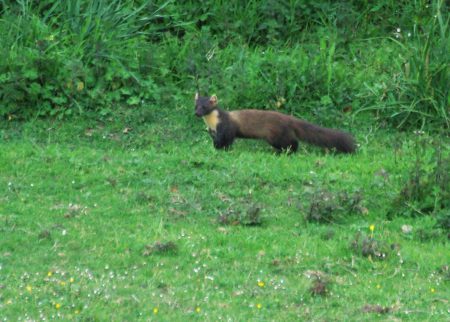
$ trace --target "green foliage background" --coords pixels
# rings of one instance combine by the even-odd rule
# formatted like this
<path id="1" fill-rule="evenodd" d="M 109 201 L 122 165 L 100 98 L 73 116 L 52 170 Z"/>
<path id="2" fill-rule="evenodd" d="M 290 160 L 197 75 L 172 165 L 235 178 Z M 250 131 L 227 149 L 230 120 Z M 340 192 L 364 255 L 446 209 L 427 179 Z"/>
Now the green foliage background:
<path id="1" fill-rule="evenodd" d="M 277 1 L 99 1 L 72 0 L 68 1 L 40 1 L 23 0 L 14 2 L 0 1 L 0 37 L 2 41 L 0 67 L 0 116 L 8 118 L 29 118 L 33 116 L 65 115 L 95 111 L 103 115 L 114 114 L 119 107 L 168 108 L 190 99 L 196 88 L 205 93 L 217 92 L 225 107 L 281 108 L 285 112 L 314 115 L 324 122 L 335 122 L 343 110 L 352 112 L 359 120 L 376 118 L 399 127 L 449 126 L 449 58 L 448 5 L 443 1 L 328 1 L 291 0 Z"/>

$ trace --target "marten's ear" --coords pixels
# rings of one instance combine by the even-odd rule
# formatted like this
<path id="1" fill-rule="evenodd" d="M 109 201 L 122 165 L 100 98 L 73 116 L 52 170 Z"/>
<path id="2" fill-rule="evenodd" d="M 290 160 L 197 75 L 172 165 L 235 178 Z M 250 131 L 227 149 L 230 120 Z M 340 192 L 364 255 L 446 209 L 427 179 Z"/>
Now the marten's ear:
<path id="1" fill-rule="evenodd" d="M 197 91 L 195 94 L 195 101 L 197 101 L 199 97 L 199 93 Z"/>
<path id="2" fill-rule="evenodd" d="M 210 102 L 212 106 L 216 106 L 218 102 L 218 100 L 216 95 L 212 95 L 210 98 Z"/>

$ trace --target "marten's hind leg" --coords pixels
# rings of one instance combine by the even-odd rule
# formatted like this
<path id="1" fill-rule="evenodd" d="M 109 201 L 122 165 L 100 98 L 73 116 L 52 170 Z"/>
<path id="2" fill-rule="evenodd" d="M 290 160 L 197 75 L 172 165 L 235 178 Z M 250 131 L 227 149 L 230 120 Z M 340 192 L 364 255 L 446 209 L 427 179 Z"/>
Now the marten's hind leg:
<path id="1" fill-rule="evenodd" d="M 298 142 L 295 140 L 291 141 L 288 144 L 281 146 L 281 151 L 283 152 L 294 153 L 297 151 L 298 147 Z"/>
<path id="2" fill-rule="evenodd" d="M 286 149 L 291 153 L 293 153 L 297 152 L 298 148 L 298 142 L 299 141 L 295 140 L 293 141 L 288 145 Z"/>
<path id="3" fill-rule="evenodd" d="M 297 151 L 298 147 L 298 143 L 297 138 L 292 135 L 282 135 L 284 136 L 279 136 L 273 139 L 267 141 L 278 151 L 276 152 L 281 152 L 286 151 L 289 153 L 293 153 Z"/>

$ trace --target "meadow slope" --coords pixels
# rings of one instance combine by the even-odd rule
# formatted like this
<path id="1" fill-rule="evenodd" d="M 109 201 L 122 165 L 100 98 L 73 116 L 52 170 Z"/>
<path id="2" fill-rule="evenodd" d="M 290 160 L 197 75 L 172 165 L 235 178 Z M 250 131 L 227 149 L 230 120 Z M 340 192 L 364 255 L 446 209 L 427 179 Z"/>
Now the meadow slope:
<path id="1" fill-rule="evenodd" d="M 449 319 L 448 302 L 448 236 L 435 228 L 435 220 L 429 216 L 411 217 L 395 216 L 388 220 L 387 214 L 417 158 L 417 134 L 373 131 L 368 128 L 353 130 L 361 147 L 356 155 L 334 155 L 305 145 L 296 155 L 277 155 L 263 142 L 239 141 L 230 152 L 215 151 L 201 121 L 181 108 L 177 119 L 163 113 L 146 112 L 138 117 L 127 114 L 121 120 L 112 119 L 101 122 L 90 119 L 61 121 L 38 121 L 2 124 L 0 131 L 0 319 L 7 321 L 54 318 L 88 320 L 150 320 L 173 321 L 185 319 L 212 320 L 388 320 L 443 321 Z M 433 155 L 432 145 L 426 145 L 422 151 L 424 159 Z M 321 224 L 308 219 L 308 215 L 323 216 Z"/>

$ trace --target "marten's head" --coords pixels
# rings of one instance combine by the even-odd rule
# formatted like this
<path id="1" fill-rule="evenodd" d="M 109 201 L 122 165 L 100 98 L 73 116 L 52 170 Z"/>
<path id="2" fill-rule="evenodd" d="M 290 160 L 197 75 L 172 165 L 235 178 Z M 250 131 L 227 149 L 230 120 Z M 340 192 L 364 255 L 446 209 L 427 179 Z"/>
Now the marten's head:
<path id="1" fill-rule="evenodd" d="M 195 96 L 195 115 L 198 117 L 206 116 L 216 109 L 218 104 L 218 100 L 216 95 L 212 95 L 211 97 L 203 97 L 196 93 Z"/>

